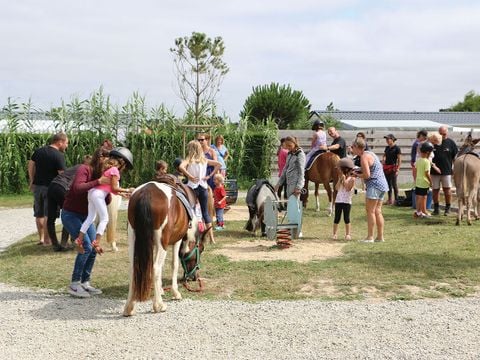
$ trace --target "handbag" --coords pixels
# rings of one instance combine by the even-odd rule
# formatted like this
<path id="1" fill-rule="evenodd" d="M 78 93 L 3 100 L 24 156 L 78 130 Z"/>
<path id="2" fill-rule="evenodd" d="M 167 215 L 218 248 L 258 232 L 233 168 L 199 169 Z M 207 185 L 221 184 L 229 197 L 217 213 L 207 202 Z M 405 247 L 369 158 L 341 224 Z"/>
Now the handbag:
<path id="1" fill-rule="evenodd" d="M 383 164 L 383 170 L 386 175 L 390 175 L 395 173 L 397 169 L 397 166 L 394 164 L 391 165 Z"/>

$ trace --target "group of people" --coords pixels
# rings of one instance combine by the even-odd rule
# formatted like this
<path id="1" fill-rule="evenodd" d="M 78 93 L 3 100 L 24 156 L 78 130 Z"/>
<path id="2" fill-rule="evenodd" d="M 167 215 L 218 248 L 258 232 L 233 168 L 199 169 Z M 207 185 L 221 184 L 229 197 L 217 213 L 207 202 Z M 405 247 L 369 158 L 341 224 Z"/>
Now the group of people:
<path id="1" fill-rule="evenodd" d="M 65 251 L 68 235 L 75 240 L 78 248 L 68 292 L 77 297 L 88 297 L 101 293 L 101 290 L 94 287 L 90 284 L 90 280 L 97 253 L 101 254 L 103 250 L 100 245 L 100 241 L 108 221 L 108 214 L 106 210 L 106 205 L 110 200 L 110 193 L 117 193 L 127 197 L 134 189 L 124 189 L 118 186 L 121 171 L 133 167 L 133 156 L 127 148 L 121 147 L 113 149 L 108 139 L 90 156 L 85 157 L 83 163 L 67 169 L 65 165 L 64 153 L 68 146 L 68 136 L 64 133 L 57 133 L 52 138 L 50 144 L 39 148 L 32 155 L 28 165 L 29 182 L 30 188 L 34 195 L 34 210 L 39 238 L 39 244 L 52 245 L 55 251 Z M 62 243 L 58 242 L 55 230 L 55 221 L 61 208 L 61 220 L 65 230 L 62 236 Z M 100 221 L 98 228 L 93 225 L 93 220 L 98 213 Z"/>
<path id="2" fill-rule="evenodd" d="M 277 153 L 279 174 L 279 178 L 276 188 L 279 198 L 283 195 L 284 199 L 292 195 L 299 196 L 304 186 L 304 174 L 318 154 L 329 151 L 336 153 L 340 158 L 338 165 L 339 177 L 338 183 L 334 185 L 337 192 L 335 203 L 335 213 L 332 239 L 338 239 L 338 226 L 343 213 L 345 225 L 345 240 L 351 240 L 350 211 L 356 179 L 360 179 L 365 191 L 365 206 L 367 221 L 367 235 L 361 242 L 371 243 L 384 241 L 384 220 L 381 206 L 397 204 L 398 198 L 398 186 L 397 182 L 402 160 L 402 153 L 395 136 L 391 134 L 384 136 L 386 144 L 381 160 L 374 152 L 370 151 L 363 131 L 357 134 L 352 145 L 347 148 L 345 141 L 334 127 L 327 128 L 327 133 L 333 139 L 329 146 L 323 123 L 317 119 L 312 126 L 311 148 L 306 156 L 295 137 L 288 136 L 282 139 Z M 411 162 L 416 191 L 416 208 L 415 217 L 421 218 L 431 216 L 426 207 L 426 201 L 429 188 L 433 189 L 434 216 L 439 214 L 439 193 L 442 186 L 445 198 L 445 216 L 450 212 L 453 162 L 458 150 L 455 142 L 448 137 L 448 128 L 442 125 L 437 132 L 432 133 L 422 130 L 417 133 L 417 138 L 412 147 L 412 158 Z M 346 156 L 348 151 L 352 157 Z"/>

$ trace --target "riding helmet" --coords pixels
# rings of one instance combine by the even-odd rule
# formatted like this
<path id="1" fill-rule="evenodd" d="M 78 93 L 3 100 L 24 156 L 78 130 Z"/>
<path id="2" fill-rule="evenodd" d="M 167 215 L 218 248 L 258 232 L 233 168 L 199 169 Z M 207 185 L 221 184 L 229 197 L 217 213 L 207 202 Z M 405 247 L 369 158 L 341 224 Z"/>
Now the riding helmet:
<path id="1" fill-rule="evenodd" d="M 183 160 L 182 158 L 178 157 L 173 161 L 173 166 L 176 170 L 179 167 Z"/>
<path id="2" fill-rule="evenodd" d="M 347 157 L 340 159 L 338 163 L 338 167 L 340 168 L 344 168 L 353 169 L 354 167 L 354 165 L 353 160 Z"/>
<path id="3" fill-rule="evenodd" d="M 427 141 L 421 144 L 420 151 L 424 153 L 431 152 L 435 149 L 434 148 L 433 144 Z"/>
<path id="4" fill-rule="evenodd" d="M 117 147 L 110 151 L 110 152 L 109 156 L 123 159 L 126 163 L 128 168 L 132 169 L 133 167 L 133 156 L 131 152 L 128 148 L 124 147 Z"/>
<path id="5" fill-rule="evenodd" d="M 314 130 L 314 131 L 321 127 L 322 128 L 324 127 L 324 123 L 321 121 L 317 119 L 317 121 L 316 119 L 312 125 L 312 130 Z"/>

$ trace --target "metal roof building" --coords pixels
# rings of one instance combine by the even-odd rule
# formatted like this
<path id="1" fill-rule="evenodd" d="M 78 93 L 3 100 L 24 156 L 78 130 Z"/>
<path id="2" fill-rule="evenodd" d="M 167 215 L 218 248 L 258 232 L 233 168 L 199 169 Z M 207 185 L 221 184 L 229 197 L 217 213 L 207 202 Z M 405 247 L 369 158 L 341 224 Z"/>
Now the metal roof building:
<path id="1" fill-rule="evenodd" d="M 480 112 L 404 112 L 382 111 L 328 111 L 316 110 L 310 112 L 310 119 L 313 120 L 325 116 L 330 116 L 342 123 L 344 129 L 367 129 L 371 128 L 408 129 L 417 128 L 434 129 L 442 125 L 446 125 L 452 128 L 460 127 L 465 128 L 480 128 Z"/>

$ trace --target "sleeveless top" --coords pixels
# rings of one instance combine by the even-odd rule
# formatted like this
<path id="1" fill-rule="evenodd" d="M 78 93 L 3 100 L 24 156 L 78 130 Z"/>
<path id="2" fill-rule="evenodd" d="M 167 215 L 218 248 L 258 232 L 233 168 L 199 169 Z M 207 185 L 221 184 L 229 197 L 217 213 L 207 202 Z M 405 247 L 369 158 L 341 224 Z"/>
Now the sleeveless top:
<path id="1" fill-rule="evenodd" d="M 369 151 L 365 151 L 364 153 L 368 153 L 373 157 L 374 161 L 370 169 L 370 177 L 367 179 L 365 179 L 365 184 L 367 188 L 374 188 L 380 191 L 388 191 L 389 189 L 383 170 L 382 164 L 380 162 L 378 158 L 374 153 Z"/>
<path id="2" fill-rule="evenodd" d="M 218 160 L 221 164 L 221 170 L 226 170 L 226 164 L 224 158 L 227 151 L 226 147 L 222 144 L 220 147 L 216 147 L 216 145 L 211 145 L 211 148 L 215 150 L 217 154 L 217 162 Z"/>
<path id="3" fill-rule="evenodd" d="M 318 130 L 316 133 L 317 137 L 314 143 L 310 152 L 308 153 L 312 152 L 312 153 L 317 150 L 319 150 L 321 146 L 325 146 L 327 145 L 327 141 L 326 134 L 323 130 Z"/>
<path id="4" fill-rule="evenodd" d="M 189 179 L 187 184 L 190 188 L 195 189 L 199 186 L 203 187 L 203 188 L 207 189 L 208 185 L 206 181 L 204 179 L 206 175 L 207 171 L 207 164 L 205 163 L 203 164 L 198 162 L 192 162 L 194 163 L 189 163 L 187 166 L 187 170 L 191 175 L 200 179 L 199 182 L 194 183 L 190 180 Z"/>
<path id="5" fill-rule="evenodd" d="M 343 185 L 338 190 L 335 202 L 337 203 L 341 203 L 352 204 L 352 195 L 354 191 L 354 190 L 353 186 L 352 189 L 349 191 L 347 191 Z"/>

